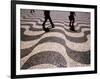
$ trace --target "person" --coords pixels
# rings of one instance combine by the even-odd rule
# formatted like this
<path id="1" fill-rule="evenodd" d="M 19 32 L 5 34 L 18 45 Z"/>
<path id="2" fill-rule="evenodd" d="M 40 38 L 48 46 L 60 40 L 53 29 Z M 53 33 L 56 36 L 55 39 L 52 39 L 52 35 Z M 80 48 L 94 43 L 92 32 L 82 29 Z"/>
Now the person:
<path id="1" fill-rule="evenodd" d="M 70 12 L 69 18 L 70 22 L 69 23 L 70 29 L 71 31 L 75 31 L 74 23 L 75 21 L 75 14 L 76 16 L 75 12 Z"/>
<path id="2" fill-rule="evenodd" d="M 30 10 L 30 12 L 33 16 L 33 13 L 36 11 L 34 10 Z"/>
<path id="3" fill-rule="evenodd" d="M 51 19 L 50 15 L 50 11 L 46 10 L 45 9 L 44 14 L 45 18 L 44 16 L 45 20 L 42 25 L 43 26 L 43 30 L 46 32 L 50 31 L 50 29 L 45 27 L 45 22 L 46 24 L 47 20 L 49 20 L 52 27 L 53 29 L 54 27 L 54 25 Z"/>

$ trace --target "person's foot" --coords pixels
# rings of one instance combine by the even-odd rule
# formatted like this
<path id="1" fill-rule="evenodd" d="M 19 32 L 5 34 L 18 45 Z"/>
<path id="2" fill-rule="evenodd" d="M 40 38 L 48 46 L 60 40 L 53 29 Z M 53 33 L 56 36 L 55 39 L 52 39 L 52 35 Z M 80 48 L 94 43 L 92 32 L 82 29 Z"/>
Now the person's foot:
<path id="1" fill-rule="evenodd" d="M 47 28 L 46 27 L 45 32 L 49 32 L 50 30 L 51 29 Z"/>
<path id="2" fill-rule="evenodd" d="M 48 28 L 44 28 L 42 29 L 46 32 L 49 32 L 51 30 Z"/>
<path id="3" fill-rule="evenodd" d="M 54 28 L 55 27 L 53 23 L 52 28 Z"/>
<path id="4" fill-rule="evenodd" d="M 44 27 L 45 27 L 43 23 L 42 25 Z"/>
<path id="5" fill-rule="evenodd" d="M 70 30 L 75 32 L 77 31 L 73 28 L 70 28 Z"/>

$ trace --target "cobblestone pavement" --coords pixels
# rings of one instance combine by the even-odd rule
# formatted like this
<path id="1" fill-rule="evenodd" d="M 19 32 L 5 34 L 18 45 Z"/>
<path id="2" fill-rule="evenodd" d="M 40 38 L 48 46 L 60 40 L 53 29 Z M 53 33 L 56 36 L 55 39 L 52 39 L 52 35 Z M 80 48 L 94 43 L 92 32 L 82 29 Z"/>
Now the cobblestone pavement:
<path id="1" fill-rule="evenodd" d="M 75 24 L 74 22 L 76 32 L 70 31 L 69 28 L 69 19 L 68 21 L 69 12 L 65 11 L 66 12 L 56 11 L 50 11 L 50 14 L 53 22 L 55 26 L 55 28 L 51 29 L 50 32 L 44 32 L 42 28 L 42 24 L 44 20 L 43 11 L 41 10 L 35 10 L 35 12 L 31 14 L 30 11 L 31 10 L 22 9 L 21 12 L 21 19 L 20 17 L 21 25 L 21 62 L 21 69 L 28 69 L 45 68 L 49 68 L 64 67 L 68 68 L 69 67 L 82 67 L 89 66 L 90 64 L 90 13 L 86 12 L 76 12 L 75 20 Z M 51 27 L 49 20 L 46 24 L 46 27 Z"/>

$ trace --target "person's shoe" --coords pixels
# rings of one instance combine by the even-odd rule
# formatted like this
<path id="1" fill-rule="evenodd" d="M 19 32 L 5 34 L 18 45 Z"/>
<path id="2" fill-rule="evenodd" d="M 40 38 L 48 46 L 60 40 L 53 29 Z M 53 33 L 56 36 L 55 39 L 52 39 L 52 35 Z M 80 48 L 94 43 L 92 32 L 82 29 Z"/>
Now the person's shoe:
<path id="1" fill-rule="evenodd" d="M 53 23 L 52 28 L 54 28 L 55 27 Z"/>
<path id="2" fill-rule="evenodd" d="M 41 25 L 44 26 L 44 24 Z"/>
<path id="3" fill-rule="evenodd" d="M 50 30 L 51 29 L 47 28 L 46 27 L 45 32 L 49 32 Z"/>
<path id="4" fill-rule="evenodd" d="M 70 28 L 70 30 L 75 32 L 77 31 L 73 28 Z"/>
<path id="5" fill-rule="evenodd" d="M 42 29 L 46 32 L 49 32 L 51 30 L 48 28 L 44 28 Z"/>

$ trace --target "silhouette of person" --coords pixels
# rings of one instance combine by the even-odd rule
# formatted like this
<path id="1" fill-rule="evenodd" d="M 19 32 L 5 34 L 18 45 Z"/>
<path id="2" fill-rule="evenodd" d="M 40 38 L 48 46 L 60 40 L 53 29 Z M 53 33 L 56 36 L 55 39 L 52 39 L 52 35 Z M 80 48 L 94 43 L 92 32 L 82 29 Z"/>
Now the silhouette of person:
<path id="1" fill-rule="evenodd" d="M 34 10 L 30 10 L 30 12 L 32 15 L 35 11 Z"/>
<path id="2" fill-rule="evenodd" d="M 46 24 L 47 20 L 49 20 L 52 27 L 53 29 L 54 27 L 54 25 L 51 19 L 50 15 L 50 11 L 46 10 L 45 9 L 44 14 L 45 18 L 44 16 L 45 20 L 42 25 L 43 26 L 43 30 L 46 32 L 50 31 L 50 29 L 45 27 L 45 22 Z"/>
<path id="3" fill-rule="evenodd" d="M 69 18 L 70 22 L 69 21 L 70 30 L 75 31 L 74 25 L 75 19 L 75 14 L 76 16 L 75 12 L 70 12 Z"/>

